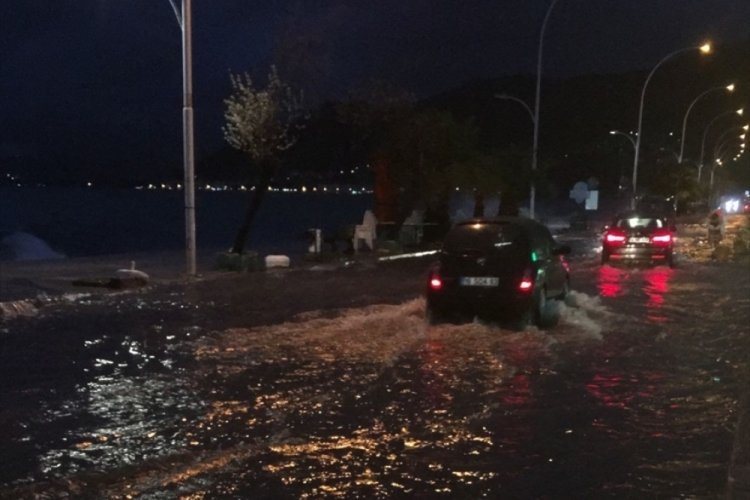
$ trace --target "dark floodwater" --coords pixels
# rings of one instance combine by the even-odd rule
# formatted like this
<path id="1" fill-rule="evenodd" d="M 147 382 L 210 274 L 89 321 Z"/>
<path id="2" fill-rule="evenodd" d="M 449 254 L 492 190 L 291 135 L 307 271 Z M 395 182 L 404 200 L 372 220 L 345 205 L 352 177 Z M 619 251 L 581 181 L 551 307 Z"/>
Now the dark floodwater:
<path id="1" fill-rule="evenodd" d="M 377 273 L 395 272 L 383 268 L 332 272 L 278 274 L 279 289 L 291 282 L 310 291 L 326 286 L 338 309 L 297 304 L 287 322 L 272 321 L 265 325 L 233 320 L 227 312 L 237 306 L 220 297 L 213 303 L 191 290 L 86 298 L 22 323 L 6 324 L 0 340 L 2 362 L 0 494 L 92 492 L 106 496 L 139 495 L 168 498 L 179 495 L 269 498 L 355 497 L 466 498 L 720 498 L 724 489 L 748 344 L 750 277 L 745 268 L 684 262 L 678 269 L 601 267 L 587 256 L 574 263 L 573 295 L 561 309 L 562 324 L 546 333 L 533 328 L 520 332 L 482 323 L 428 327 L 423 320 L 423 300 L 391 293 L 378 299 Z M 354 303 L 334 289 L 352 276 L 376 288 L 363 303 Z M 247 307 L 262 308 L 261 297 L 251 296 Z M 414 266 L 411 272 L 418 280 L 424 266 Z M 274 294 L 265 290 L 263 299 L 275 304 Z"/>

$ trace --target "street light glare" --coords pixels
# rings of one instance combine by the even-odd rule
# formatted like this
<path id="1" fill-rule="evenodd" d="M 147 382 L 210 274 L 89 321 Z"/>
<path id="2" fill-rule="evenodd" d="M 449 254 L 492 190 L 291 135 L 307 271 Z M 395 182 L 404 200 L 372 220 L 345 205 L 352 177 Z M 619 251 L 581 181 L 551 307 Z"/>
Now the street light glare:
<path id="1" fill-rule="evenodd" d="M 748 131 L 750 128 L 750 124 L 747 124 L 742 127 L 743 130 Z"/>
<path id="2" fill-rule="evenodd" d="M 739 116 L 743 116 L 744 112 L 744 108 L 741 108 L 736 111 L 736 112 Z"/>
<path id="3" fill-rule="evenodd" d="M 712 48 L 711 44 L 707 42 L 698 48 L 700 49 L 701 53 L 706 54 L 710 54 L 712 50 Z"/>
<path id="4" fill-rule="evenodd" d="M 727 86 L 726 85 L 726 90 L 730 92 L 730 93 L 734 91 L 735 89 L 735 84 L 733 83 Z"/>

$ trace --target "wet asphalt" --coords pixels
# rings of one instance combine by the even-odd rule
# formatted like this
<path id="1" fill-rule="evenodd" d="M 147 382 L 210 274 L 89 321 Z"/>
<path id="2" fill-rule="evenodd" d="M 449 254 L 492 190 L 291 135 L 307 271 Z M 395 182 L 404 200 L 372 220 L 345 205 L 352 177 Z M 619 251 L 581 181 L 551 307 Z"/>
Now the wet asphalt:
<path id="1" fill-rule="evenodd" d="M 0 325 L 0 497 L 207 498 L 725 498 L 732 454 L 736 452 L 741 398 L 745 389 L 750 317 L 750 274 L 745 266 L 682 257 L 677 269 L 599 266 L 591 237 L 569 240 L 574 247 L 571 297 L 560 306 L 561 324 L 547 332 L 531 327 L 521 331 L 481 322 L 427 326 L 421 292 L 430 258 L 376 264 L 371 261 L 216 278 L 111 294 L 93 294 L 47 305 L 36 316 L 20 317 Z"/>

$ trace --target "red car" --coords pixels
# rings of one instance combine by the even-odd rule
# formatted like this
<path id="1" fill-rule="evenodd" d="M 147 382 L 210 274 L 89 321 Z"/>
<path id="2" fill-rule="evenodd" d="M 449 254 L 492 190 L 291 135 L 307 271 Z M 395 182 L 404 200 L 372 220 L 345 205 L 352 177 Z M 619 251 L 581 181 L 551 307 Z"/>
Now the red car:
<path id="1" fill-rule="evenodd" d="M 650 264 L 663 263 L 671 267 L 675 265 L 673 252 L 676 229 L 667 217 L 637 212 L 627 212 L 617 216 L 606 229 L 603 235 L 602 244 L 601 263 L 605 264 L 611 261 L 632 262 L 638 262 Z"/>

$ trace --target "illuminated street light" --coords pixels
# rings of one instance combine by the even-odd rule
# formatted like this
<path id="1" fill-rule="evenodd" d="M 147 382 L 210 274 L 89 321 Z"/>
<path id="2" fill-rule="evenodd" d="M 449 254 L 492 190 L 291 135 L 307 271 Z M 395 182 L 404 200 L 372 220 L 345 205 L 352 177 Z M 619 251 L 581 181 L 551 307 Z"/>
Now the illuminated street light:
<path id="1" fill-rule="evenodd" d="M 725 116 L 736 114 L 739 116 L 743 116 L 744 112 L 744 108 L 739 108 L 741 109 L 727 111 L 716 116 L 708 123 L 704 130 L 701 149 L 700 160 L 698 167 L 698 176 L 697 180 L 700 182 L 702 173 L 702 169 L 704 164 L 705 154 L 705 148 L 707 136 L 710 128 L 717 120 Z"/>
<path id="2" fill-rule="evenodd" d="M 736 134 L 738 130 L 746 130 L 744 126 L 735 126 L 727 129 L 719 135 L 715 142 L 716 146 L 714 148 L 714 157 L 717 156 L 716 152 L 720 144 L 722 144 L 727 137 L 731 134 Z M 738 137 L 743 138 L 742 134 Z"/>
<path id="3" fill-rule="evenodd" d="M 642 125 L 644 105 L 646 90 L 649 82 L 659 67 L 669 59 L 681 53 L 698 49 L 703 54 L 707 54 L 711 53 L 711 47 L 710 43 L 706 43 L 697 47 L 696 46 L 679 49 L 670 53 L 660 60 L 653 68 L 647 77 L 642 89 L 639 108 L 634 160 L 632 180 L 632 201 L 631 199 L 632 208 L 635 208 L 637 192 L 637 178 L 639 154 L 642 134 Z"/>
<path id="4" fill-rule="evenodd" d="M 732 146 L 730 139 L 720 146 L 720 151 L 715 156 L 714 162 L 711 167 L 709 182 L 709 193 L 713 193 L 714 177 L 716 166 L 723 166 L 725 162 L 724 158 L 729 154 L 729 150 Z M 743 152 L 744 143 L 740 146 L 740 150 L 739 155 Z M 736 155 L 732 160 L 736 161 L 737 157 Z M 725 161 L 729 161 L 728 159 Z"/>
<path id="5" fill-rule="evenodd" d="M 735 89 L 735 84 L 733 83 L 725 86 L 720 86 L 708 89 L 697 96 L 688 107 L 683 119 L 681 140 L 680 143 L 680 152 L 678 158 L 678 163 L 682 164 L 684 157 L 684 151 L 686 130 L 688 117 L 692 109 L 699 100 L 708 94 L 717 91 L 726 91 L 730 93 L 733 93 Z"/>
<path id="6" fill-rule="evenodd" d="M 612 130 L 608 133 L 611 135 L 620 135 L 624 137 L 630 141 L 634 148 L 636 147 L 636 141 L 630 134 L 617 130 Z"/>

